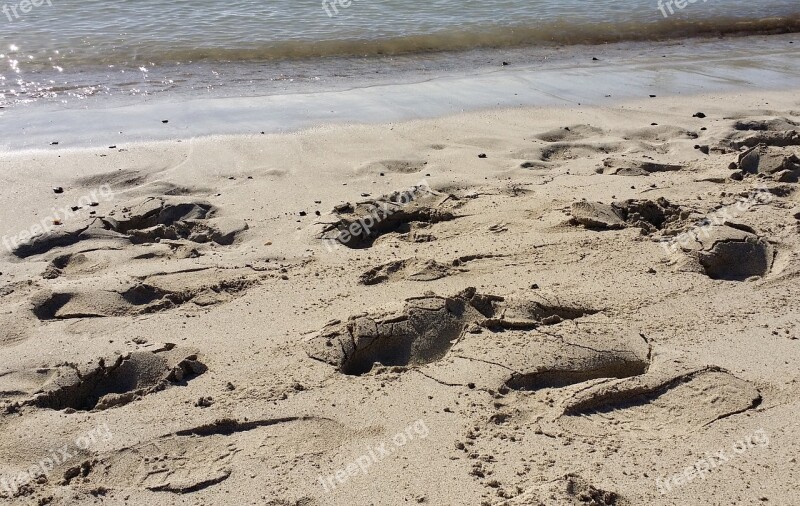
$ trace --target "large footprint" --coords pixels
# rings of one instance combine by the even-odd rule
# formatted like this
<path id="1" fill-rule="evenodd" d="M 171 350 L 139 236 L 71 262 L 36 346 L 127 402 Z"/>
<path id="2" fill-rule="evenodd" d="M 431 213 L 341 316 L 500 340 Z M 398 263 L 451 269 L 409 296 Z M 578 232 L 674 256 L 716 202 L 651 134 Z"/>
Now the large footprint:
<path id="1" fill-rule="evenodd" d="M 599 386 L 576 393 L 566 401 L 563 413 L 558 420 L 559 425 L 570 432 L 584 434 L 613 434 L 623 432 L 652 435 L 659 437 L 684 434 L 697 430 L 718 420 L 756 407 L 761 401 L 761 395 L 755 386 L 718 367 L 707 367 L 701 369 L 680 373 L 661 371 Z"/>

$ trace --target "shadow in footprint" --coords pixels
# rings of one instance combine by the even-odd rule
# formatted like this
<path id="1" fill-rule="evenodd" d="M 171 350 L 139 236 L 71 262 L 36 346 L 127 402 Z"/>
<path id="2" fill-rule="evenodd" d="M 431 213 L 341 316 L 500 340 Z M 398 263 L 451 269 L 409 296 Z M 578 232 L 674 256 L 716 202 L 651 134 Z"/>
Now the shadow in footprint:
<path id="1" fill-rule="evenodd" d="M 533 391 L 545 388 L 561 388 L 572 385 L 598 379 L 624 378 L 636 376 L 646 373 L 650 361 L 627 355 L 610 353 L 596 355 L 596 364 L 583 364 L 580 369 L 563 368 L 551 369 L 525 374 L 514 374 L 506 383 L 507 387 L 514 390 Z"/>
<path id="2" fill-rule="evenodd" d="M 159 353 L 149 352 L 135 352 L 125 355 L 119 355 L 111 362 L 101 359 L 92 366 L 82 368 L 72 365 L 60 366 L 51 371 L 48 382 L 42 386 L 42 392 L 22 404 L 36 407 L 59 410 L 68 408 L 81 411 L 102 410 L 129 403 L 137 398 L 162 390 L 172 385 L 185 385 L 187 381 L 206 372 L 206 366 L 199 361 L 197 356 L 178 349 L 171 349 Z"/>

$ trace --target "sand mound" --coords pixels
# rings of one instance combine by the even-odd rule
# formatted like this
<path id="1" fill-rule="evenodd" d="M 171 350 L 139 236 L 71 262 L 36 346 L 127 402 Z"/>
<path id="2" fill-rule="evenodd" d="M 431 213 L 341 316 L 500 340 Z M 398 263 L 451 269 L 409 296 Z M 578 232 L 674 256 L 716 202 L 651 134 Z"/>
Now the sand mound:
<path id="1" fill-rule="evenodd" d="M 734 135 L 732 140 L 730 140 L 730 146 L 735 149 L 752 148 L 762 144 L 766 146 L 779 147 L 800 146 L 800 133 L 796 130 L 788 131 L 759 131 L 745 135 Z"/>
<path id="2" fill-rule="evenodd" d="M 448 353 L 445 360 L 424 366 L 424 374 L 444 384 L 476 387 L 494 391 L 503 390 L 535 391 L 545 389 L 560 389 L 588 382 L 635 376 L 647 372 L 650 362 L 650 348 L 641 336 L 597 313 L 592 310 L 578 310 L 578 304 L 566 315 L 574 318 L 569 319 L 553 316 L 543 318 L 534 326 L 529 325 L 528 313 L 514 310 L 514 301 L 504 301 L 505 325 L 499 325 L 492 321 L 470 326 Z"/>
<path id="3" fill-rule="evenodd" d="M 572 222 L 575 225 L 581 225 L 589 229 L 598 230 L 621 229 L 627 226 L 621 215 L 614 206 L 597 202 L 580 201 L 572 204 L 571 208 Z"/>

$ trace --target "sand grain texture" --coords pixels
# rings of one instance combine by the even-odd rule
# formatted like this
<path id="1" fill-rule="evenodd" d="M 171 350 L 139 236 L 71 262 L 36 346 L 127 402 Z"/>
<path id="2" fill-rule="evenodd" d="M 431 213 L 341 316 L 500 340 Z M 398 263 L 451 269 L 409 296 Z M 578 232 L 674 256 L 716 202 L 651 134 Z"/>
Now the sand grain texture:
<path id="1" fill-rule="evenodd" d="M 796 92 L 744 93 L 733 95 L 662 97 L 604 107 L 502 110 L 388 125 L 329 127 L 289 134 L 201 139 L 129 146 L 100 159 L 93 150 L 3 155 L 1 233 L 13 237 L 104 184 L 114 197 L 79 209 L 49 232 L 3 252 L 0 273 L 0 477 L 16 476 L 66 444 L 73 451 L 47 474 L 0 490 L 3 503 L 16 504 L 498 505 L 796 504 L 800 475 L 797 466 L 800 263 L 800 103 Z M 655 479 L 665 479 L 722 449 L 730 460 L 662 495 Z M 103 423 L 109 434 L 79 448 L 75 442 Z M 758 432 L 770 438 L 737 454 L 731 448 Z"/>

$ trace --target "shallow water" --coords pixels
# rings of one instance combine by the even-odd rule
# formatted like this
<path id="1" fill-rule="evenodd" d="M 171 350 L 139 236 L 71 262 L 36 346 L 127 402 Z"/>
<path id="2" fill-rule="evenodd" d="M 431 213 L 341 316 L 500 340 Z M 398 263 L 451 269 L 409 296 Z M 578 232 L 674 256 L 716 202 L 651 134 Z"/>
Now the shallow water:
<path id="1" fill-rule="evenodd" d="M 0 0 L 0 105 L 46 98 L 85 97 L 100 93 L 149 93 L 153 88 L 166 89 L 228 86 L 231 80 L 213 78 L 217 70 L 197 64 L 242 63 L 271 63 L 272 77 L 289 79 L 318 74 L 336 75 L 330 61 L 307 64 L 302 73 L 296 71 L 298 61 L 316 58 L 406 55 L 451 50 L 602 43 L 736 33 L 800 31 L 800 3 L 796 0 L 698 0 L 679 9 L 673 0 L 659 8 L 658 0 L 381 0 L 174 0 L 37 0 L 24 12 L 19 0 Z M 292 62 L 292 68 L 285 72 L 275 70 L 275 62 Z M 240 79 L 258 71 L 252 68 L 233 73 Z M 205 72 L 209 79 L 196 79 Z"/>

